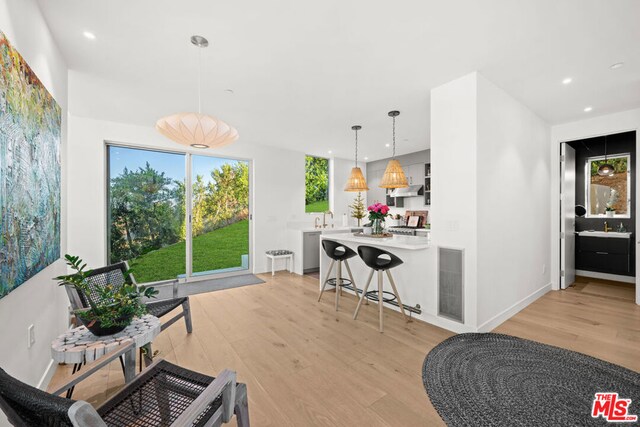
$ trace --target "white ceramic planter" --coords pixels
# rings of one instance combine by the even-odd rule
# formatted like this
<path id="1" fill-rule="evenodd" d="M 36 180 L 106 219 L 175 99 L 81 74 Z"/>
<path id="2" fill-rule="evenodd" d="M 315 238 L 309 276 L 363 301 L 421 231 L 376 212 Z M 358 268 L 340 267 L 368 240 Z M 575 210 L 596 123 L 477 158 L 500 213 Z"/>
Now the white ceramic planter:
<path id="1" fill-rule="evenodd" d="M 615 213 L 615 211 L 605 211 L 606 218 L 607 217 L 614 217 Z"/>

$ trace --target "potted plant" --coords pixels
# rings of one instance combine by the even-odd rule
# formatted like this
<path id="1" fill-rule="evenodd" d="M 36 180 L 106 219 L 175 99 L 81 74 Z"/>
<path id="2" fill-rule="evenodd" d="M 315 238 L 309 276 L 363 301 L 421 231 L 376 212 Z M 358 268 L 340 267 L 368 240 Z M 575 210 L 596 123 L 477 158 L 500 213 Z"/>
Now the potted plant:
<path id="1" fill-rule="evenodd" d="M 615 211 L 612 206 L 606 206 L 605 211 L 606 218 L 607 217 L 614 217 L 615 213 Z"/>
<path id="2" fill-rule="evenodd" d="M 388 206 L 378 202 L 368 207 L 368 217 L 372 224 L 372 235 L 378 235 L 383 234 L 384 221 L 386 217 L 390 216 Z"/>
<path id="3" fill-rule="evenodd" d="M 66 254 L 65 259 L 67 264 L 75 273 L 59 276 L 55 278 L 60 286 L 72 286 L 86 301 L 90 308 L 88 308 L 73 311 L 76 316 L 94 335 L 101 336 L 114 334 L 120 332 L 129 325 L 134 317 L 139 317 L 146 314 L 146 306 L 141 301 L 142 296 L 149 298 L 153 297 L 159 292 L 152 287 L 138 286 L 132 283 L 126 283 L 121 286 L 115 287 L 109 284 L 91 289 L 87 280 L 92 270 L 85 270 L 86 266 L 79 257 Z M 129 278 L 128 271 L 124 277 Z"/>

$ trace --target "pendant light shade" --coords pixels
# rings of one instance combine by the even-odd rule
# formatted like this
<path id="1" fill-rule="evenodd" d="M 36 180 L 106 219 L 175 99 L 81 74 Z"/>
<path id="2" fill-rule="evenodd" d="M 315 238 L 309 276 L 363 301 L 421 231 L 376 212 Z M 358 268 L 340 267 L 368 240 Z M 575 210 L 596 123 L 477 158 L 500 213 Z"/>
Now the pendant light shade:
<path id="1" fill-rule="evenodd" d="M 235 142 L 239 136 L 237 130 L 225 122 L 212 116 L 201 113 L 201 77 L 200 54 L 199 52 L 198 81 L 198 112 L 177 113 L 160 119 L 156 123 L 156 130 L 168 138 L 179 144 L 196 148 L 209 148 L 220 147 Z M 196 35 L 191 37 L 191 43 L 200 49 L 208 47 L 208 42 L 206 38 Z"/>
<path id="2" fill-rule="evenodd" d="M 398 111 L 391 111 L 387 114 L 393 119 L 393 152 L 392 157 L 387 166 L 381 181 L 379 187 L 388 189 L 403 188 L 407 188 L 409 185 L 405 174 L 399 162 L 395 158 L 395 118 L 401 113 Z"/>
<path id="3" fill-rule="evenodd" d="M 159 119 L 156 124 L 156 129 L 162 134 L 177 143 L 196 148 L 205 148 L 220 147 L 235 142 L 239 136 L 237 130 L 232 127 L 223 121 L 211 116 L 197 113 L 178 113 Z"/>
<path id="4" fill-rule="evenodd" d="M 615 170 L 614 166 L 608 163 L 607 160 L 607 138 L 605 135 L 605 163 L 599 166 L 597 173 L 601 176 L 613 176 L 615 172 Z"/>
<path id="5" fill-rule="evenodd" d="M 355 165 L 352 169 L 344 189 L 345 192 L 362 192 L 370 190 L 367 185 L 366 180 L 361 170 L 358 166 L 357 162 L 358 146 L 358 132 L 362 127 L 358 125 L 354 125 L 351 129 L 355 131 Z"/>

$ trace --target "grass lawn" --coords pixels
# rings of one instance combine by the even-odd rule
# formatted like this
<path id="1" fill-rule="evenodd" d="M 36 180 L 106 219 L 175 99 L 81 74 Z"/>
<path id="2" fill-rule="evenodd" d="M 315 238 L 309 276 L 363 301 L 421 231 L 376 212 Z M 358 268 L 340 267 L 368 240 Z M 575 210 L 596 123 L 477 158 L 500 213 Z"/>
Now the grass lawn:
<path id="1" fill-rule="evenodd" d="M 322 200 L 324 201 L 319 201 L 310 203 L 305 206 L 305 212 L 308 213 L 320 213 L 325 212 L 329 210 L 329 204 L 328 200 Z"/>
<path id="2" fill-rule="evenodd" d="M 241 255 L 248 254 L 249 238 L 248 220 L 243 220 L 226 227 L 193 238 L 193 272 L 200 272 L 241 266 Z M 185 242 L 180 242 L 148 253 L 130 261 L 130 265 L 137 282 L 142 283 L 176 278 L 180 274 L 184 274 L 186 270 Z"/>

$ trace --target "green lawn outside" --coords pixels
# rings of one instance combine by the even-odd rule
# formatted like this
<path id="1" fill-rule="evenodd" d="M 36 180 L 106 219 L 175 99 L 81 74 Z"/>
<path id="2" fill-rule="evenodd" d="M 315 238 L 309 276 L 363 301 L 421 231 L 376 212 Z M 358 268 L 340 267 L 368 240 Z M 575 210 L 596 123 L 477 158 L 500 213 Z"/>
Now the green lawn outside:
<path id="1" fill-rule="evenodd" d="M 328 200 L 323 200 L 321 201 L 313 202 L 305 206 L 305 212 L 308 213 L 320 213 L 325 212 L 329 210 L 329 204 Z"/>
<path id="2" fill-rule="evenodd" d="M 247 220 L 243 220 L 228 226 L 193 238 L 193 273 L 241 266 L 241 255 L 249 253 L 249 228 Z M 186 269 L 185 242 L 180 242 L 148 253 L 130 261 L 130 265 L 137 282 L 142 283 L 176 278 L 180 274 L 184 274 Z"/>

